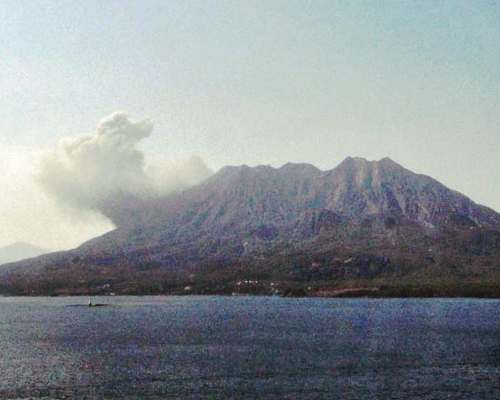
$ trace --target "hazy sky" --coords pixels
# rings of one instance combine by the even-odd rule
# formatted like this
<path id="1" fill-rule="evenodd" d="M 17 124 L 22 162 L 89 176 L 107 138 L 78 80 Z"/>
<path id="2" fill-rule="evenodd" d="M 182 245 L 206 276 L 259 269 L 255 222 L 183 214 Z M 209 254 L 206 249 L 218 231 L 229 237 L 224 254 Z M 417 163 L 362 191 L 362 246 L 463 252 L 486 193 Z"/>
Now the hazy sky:
<path id="1" fill-rule="evenodd" d="M 198 155 L 214 170 L 226 164 L 270 164 L 278 166 L 288 161 L 309 162 L 328 170 L 349 155 L 377 159 L 388 156 L 412 170 L 426 174 L 488 206 L 500 211 L 500 1 L 231 1 L 4 1 L 0 2 L 0 163 L 3 194 L 0 198 L 0 246 L 22 240 L 53 249 L 70 247 L 111 227 L 95 215 L 82 218 L 60 210 L 31 182 L 40 150 L 54 148 L 61 137 L 93 133 L 99 120 L 117 110 L 125 110 L 132 119 L 151 118 L 155 125 L 152 135 L 143 142 L 142 149 L 153 157 L 175 159 Z"/>

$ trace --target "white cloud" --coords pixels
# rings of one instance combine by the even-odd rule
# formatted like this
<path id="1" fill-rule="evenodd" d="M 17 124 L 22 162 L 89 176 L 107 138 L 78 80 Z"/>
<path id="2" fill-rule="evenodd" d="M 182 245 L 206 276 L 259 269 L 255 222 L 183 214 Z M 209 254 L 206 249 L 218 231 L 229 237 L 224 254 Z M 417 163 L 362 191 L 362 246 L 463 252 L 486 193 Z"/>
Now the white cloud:
<path id="1" fill-rule="evenodd" d="M 148 120 L 133 122 L 123 113 L 118 112 L 102 120 L 93 134 L 63 139 L 54 150 L 45 150 L 6 145 L 0 145 L 0 184 L 2 191 L 0 198 L 0 246 L 22 241 L 53 250 L 72 248 L 91 238 L 101 234 L 128 220 L 130 212 L 136 207 L 141 207 L 149 198 L 163 196 L 196 184 L 210 175 L 211 171 L 199 157 L 193 157 L 182 160 L 170 160 L 162 155 L 154 154 L 147 157 L 138 147 L 142 140 L 150 136 L 154 125 Z"/>
<path id="2" fill-rule="evenodd" d="M 153 124 L 148 120 L 136 122 L 131 120 L 123 112 L 117 112 L 100 121 L 94 134 L 61 140 L 57 148 L 44 154 L 41 161 L 37 179 L 45 191 L 63 207 L 85 212 L 89 211 L 98 212 L 110 219 L 117 226 L 133 222 L 132 214 L 137 207 L 145 207 L 144 202 L 152 198 L 166 195 L 193 185 L 209 176 L 211 172 L 200 158 L 193 157 L 183 161 L 167 161 L 157 155 L 148 162 L 144 153 L 138 147 L 141 142 L 152 134 Z"/>
<path id="3" fill-rule="evenodd" d="M 27 242 L 51 250 L 58 250 L 71 248 L 90 238 L 101 234 L 112 228 L 112 224 L 97 213 L 88 211 L 79 215 L 69 214 L 58 207 L 45 194 L 34 181 L 33 177 L 36 169 L 37 160 L 40 155 L 40 151 L 26 147 L 0 145 L 0 185 L 2 192 L 0 199 L 0 247 L 16 242 Z"/>

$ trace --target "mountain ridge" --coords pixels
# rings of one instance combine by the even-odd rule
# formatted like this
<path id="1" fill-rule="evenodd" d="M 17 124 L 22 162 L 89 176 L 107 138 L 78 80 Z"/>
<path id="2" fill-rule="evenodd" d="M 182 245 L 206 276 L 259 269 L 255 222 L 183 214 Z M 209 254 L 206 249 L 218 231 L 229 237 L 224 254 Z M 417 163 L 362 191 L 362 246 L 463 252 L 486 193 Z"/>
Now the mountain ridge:
<path id="1" fill-rule="evenodd" d="M 43 254 L 49 252 L 46 250 L 38 247 L 24 242 L 17 242 L 0 248 L 0 265 L 13 262 L 19 261 L 23 259 L 36 257 Z"/>
<path id="2" fill-rule="evenodd" d="M 305 265 L 318 265 L 325 270 L 317 276 L 336 283 L 350 279 L 433 279 L 448 276 L 452 279 L 498 279 L 500 264 L 500 215 L 491 209 L 477 204 L 462 194 L 448 188 L 429 176 L 412 172 L 389 158 L 372 161 L 357 157 L 348 157 L 333 169 L 323 171 L 310 164 L 289 162 L 278 168 L 267 166 L 226 166 L 198 185 L 171 196 L 140 203 L 128 223 L 73 250 L 7 266 L 3 272 L 3 276 L 15 276 L 31 271 L 40 275 L 49 270 L 55 275 L 72 269 L 86 275 L 91 269 L 114 279 L 117 271 L 127 271 L 144 279 L 152 275 L 176 277 L 205 274 L 208 264 L 215 272 L 233 267 L 235 271 L 242 267 L 283 279 L 300 279 L 310 275 Z M 341 264 L 352 257 L 358 264 Z M 295 277 L 298 262 L 304 271 Z"/>

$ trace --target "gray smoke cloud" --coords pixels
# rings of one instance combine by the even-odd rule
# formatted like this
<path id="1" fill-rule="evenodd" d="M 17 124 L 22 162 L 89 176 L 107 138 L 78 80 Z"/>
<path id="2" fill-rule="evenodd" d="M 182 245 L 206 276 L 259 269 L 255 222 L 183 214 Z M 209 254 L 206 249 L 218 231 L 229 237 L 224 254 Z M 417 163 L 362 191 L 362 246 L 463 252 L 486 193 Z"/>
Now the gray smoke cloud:
<path id="1" fill-rule="evenodd" d="M 157 160 L 148 164 L 144 153 L 138 147 L 139 143 L 151 135 L 153 128 L 151 121 L 145 120 L 136 122 L 129 119 L 125 113 L 117 112 L 100 121 L 94 134 L 86 136 L 61 140 L 56 149 L 45 154 L 41 159 L 37 179 L 47 193 L 62 205 L 73 209 L 98 211 L 108 218 L 117 226 L 130 222 L 134 215 L 148 201 L 194 185 L 211 175 L 211 171 L 200 158 L 195 157 L 179 162 Z"/>

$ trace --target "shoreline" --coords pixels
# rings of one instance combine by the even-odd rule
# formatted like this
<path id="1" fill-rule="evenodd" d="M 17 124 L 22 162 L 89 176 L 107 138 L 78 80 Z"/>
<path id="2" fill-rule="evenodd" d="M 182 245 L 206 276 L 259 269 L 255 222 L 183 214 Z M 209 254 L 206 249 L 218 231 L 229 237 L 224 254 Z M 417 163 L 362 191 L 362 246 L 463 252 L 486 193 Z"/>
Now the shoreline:
<path id="1" fill-rule="evenodd" d="M 376 282 L 348 282 L 336 286 L 323 282 L 310 283 L 286 282 L 273 283 L 261 282 L 256 285 L 245 286 L 228 283 L 214 286 L 199 284 L 192 284 L 188 286 L 181 285 L 164 290 L 156 290 L 152 288 L 114 287 L 66 288 L 62 287 L 49 290 L 10 290 L 3 288 L 0 292 L 0 297 L 83 297 L 146 296 L 208 296 L 212 295 L 229 297 L 254 296 L 300 298 L 457 298 L 500 299 L 500 283 L 495 280 L 491 282 L 453 282 L 413 283 L 409 282 L 400 284 Z"/>
<path id="2" fill-rule="evenodd" d="M 118 294 L 114 296 L 98 294 L 91 296 L 95 298 L 146 297 L 187 297 L 226 297 L 230 298 L 252 297 L 275 298 L 290 299 L 377 299 L 383 300 L 398 299 L 466 299 L 489 300 L 500 300 L 500 296 L 478 295 L 430 295 L 414 296 L 382 295 L 358 295 L 354 294 L 330 295 L 283 296 L 264 294 L 244 294 L 234 295 L 222 293 L 212 293 L 210 294 Z M 45 298 L 83 298 L 87 299 L 90 296 L 77 294 L 71 295 L 10 295 L 0 294 L 0 299 L 15 298 L 24 298 L 28 299 Z"/>

